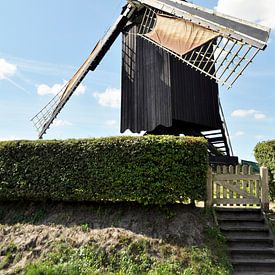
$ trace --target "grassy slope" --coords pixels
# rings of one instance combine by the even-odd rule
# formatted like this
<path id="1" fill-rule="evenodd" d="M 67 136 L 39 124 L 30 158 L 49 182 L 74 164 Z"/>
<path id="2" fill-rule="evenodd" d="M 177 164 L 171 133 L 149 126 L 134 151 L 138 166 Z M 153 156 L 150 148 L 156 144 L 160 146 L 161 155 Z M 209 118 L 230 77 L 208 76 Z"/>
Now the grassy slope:
<path id="1" fill-rule="evenodd" d="M 211 214 L 200 209 L 178 204 L 162 208 L 128 203 L 88 204 L 64 204 L 48 203 L 42 204 L 20 203 L 0 203 L 0 274 L 13 274 L 18 271 L 27 274 L 181 274 L 230 274 L 231 269 L 225 251 L 225 246 L 223 238 L 213 224 Z"/>

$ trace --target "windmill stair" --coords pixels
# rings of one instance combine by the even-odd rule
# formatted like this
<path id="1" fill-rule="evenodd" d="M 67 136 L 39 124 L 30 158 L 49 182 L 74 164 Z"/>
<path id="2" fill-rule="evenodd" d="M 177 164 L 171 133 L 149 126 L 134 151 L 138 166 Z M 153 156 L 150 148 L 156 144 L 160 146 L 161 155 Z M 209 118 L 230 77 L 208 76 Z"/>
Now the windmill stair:
<path id="1" fill-rule="evenodd" d="M 216 208 L 215 210 L 218 223 L 221 231 L 224 235 L 226 239 L 229 253 L 234 270 L 234 275 L 244 275 L 249 274 L 266 275 L 264 274 L 275 275 L 275 253 L 274 240 L 261 210 L 257 208 Z"/>
<path id="2" fill-rule="evenodd" d="M 209 131 L 202 132 L 203 137 L 206 138 L 209 144 L 209 149 L 214 152 L 217 151 L 220 155 L 224 154 L 226 155 L 230 155 L 230 151 L 228 141 L 224 131 L 222 127 L 220 129 Z"/>

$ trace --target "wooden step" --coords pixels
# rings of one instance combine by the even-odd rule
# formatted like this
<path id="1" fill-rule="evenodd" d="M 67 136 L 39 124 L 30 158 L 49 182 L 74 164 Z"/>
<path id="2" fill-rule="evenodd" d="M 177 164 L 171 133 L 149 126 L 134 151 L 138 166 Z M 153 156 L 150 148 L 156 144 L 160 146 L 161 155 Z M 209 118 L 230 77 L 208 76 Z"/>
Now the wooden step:
<path id="1" fill-rule="evenodd" d="M 243 241 L 244 242 L 263 242 L 261 241 L 273 242 L 273 239 L 270 237 L 264 237 L 258 236 L 252 237 L 240 236 L 238 237 L 228 238 L 228 241 L 232 241 L 239 242 Z"/>
<path id="2" fill-rule="evenodd" d="M 260 227 L 258 226 L 254 227 L 256 226 L 246 227 L 246 228 L 238 226 L 227 226 L 229 225 L 224 226 L 220 226 L 221 231 L 224 232 L 269 232 L 269 228 L 264 224 L 264 225 Z"/>
<path id="3" fill-rule="evenodd" d="M 251 240 L 247 239 L 237 239 L 235 240 L 227 240 L 227 244 L 229 248 L 250 249 L 270 248 L 274 247 L 273 246 L 273 240 L 271 239 L 258 239 L 260 240 L 255 239 Z"/>
<path id="4" fill-rule="evenodd" d="M 253 259 L 250 260 L 248 259 L 244 260 L 232 260 L 232 262 L 234 269 L 235 272 L 246 272 L 250 271 L 255 272 L 274 272 L 275 268 L 275 259 L 270 259 L 266 260 L 262 259 L 261 260 Z"/>
<path id="5" fill-rule="evenodd" d="M 235 208 L 231 207 L 216 207 L 215 210 L 217 212 L 230 212 L 234 213 L 239 212 L 254 212 L 261 213 L 261 209 L 259 208 L 249 208 L 239 207 Z"/>
<path id="6" fill-rule="evenodd" d="M 231 215 L 226 215 L 222 214 L 222 215 L 217 217 L 218 221 L 249 221 L 264 222 L 264 217 L 258 214 L 258 213 L 254 213 L 250 215 L 246 214 L 243 214 L 238 216 L 230 214 Z"/>
<path id="7" fill-rule="evenodd" d="M 256 260 L 263 259 L 275 259 L 275 250 L 272 246 L 272 248 L 267 248 L 247 249 L 233 248 L 229 248 L 228 250 L 231 257 L 231 259 L 239 260 L 243 259 L 258 259 Z"/>
<path id="8" fill-rule="evenodd" d="M 275 256 L 274 241 L 270 234 L 268 226 L 265 222 L 265 218 L 260 208 L 227 208 L 221 207 L 215 209 L 221 232 L 223 233 L 227 241 L 228 250 L 234 270 L 234 275 L 246 275 L 250 274 L 261 275 L 275 275 Z"/>
<path id="9" fill-rule="evenodd" d="M 236 238 L 250 239 L 253 238 L 268 238 L 269 236 L 270 235 L 268 230 L 256 231 L 251 231 L 243 230 L 241 231 L 222 231 L 222 232 L 227 239 Z"/>
<path id="10" fill-rule="evenodd" d="M 220 227 L 223 228 L 229 227 L 234 228 L 234 227 L 237 228 L 245 229 L 250 228 L 265 228 L 265 225 L 264 220 L 260 221 L 253 221 L 245 220 L 247 221 L 237 220 L 238 221 L 230 220 L 222 220 L 224 221 L 219 221 Z"/>

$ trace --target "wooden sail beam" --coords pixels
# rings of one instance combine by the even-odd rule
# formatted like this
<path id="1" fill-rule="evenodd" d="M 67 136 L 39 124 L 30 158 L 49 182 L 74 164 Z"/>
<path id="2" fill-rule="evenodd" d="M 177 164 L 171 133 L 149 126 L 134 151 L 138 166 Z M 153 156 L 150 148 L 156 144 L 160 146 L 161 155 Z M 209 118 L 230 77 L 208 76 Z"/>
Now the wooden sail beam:
<path id="1" fill-rule="evenodd" d="M 35 126 L 39 132 L 39 139 L 41 139 L 55 119 L 61 110 L 90 70 L 95 70 L 98 65 L 102 59 L 105 55 L 121 32 L 124 27 L 127 23 L 133 14 L 136 9 L 136 6 L 132 4 L 128 4 L 122 13 L 118 18 L 113 25 L 99 42 L 89 56 L 71 79 L 57 96 L 49 103 L 36 115 L 32 119 Z"/>

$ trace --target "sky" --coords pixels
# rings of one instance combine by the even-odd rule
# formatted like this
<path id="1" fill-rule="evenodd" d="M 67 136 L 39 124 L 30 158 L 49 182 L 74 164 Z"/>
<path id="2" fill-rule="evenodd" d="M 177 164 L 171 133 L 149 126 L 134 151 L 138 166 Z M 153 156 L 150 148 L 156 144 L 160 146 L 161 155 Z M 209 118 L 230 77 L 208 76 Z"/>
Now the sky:
<path id="1" fill-rule="evenodd" d="M 6 1 L 0 0 L 0 140 L 27 139 L 37 139 L 37 133 L 30 120 L 59 90 L 73 75 L 108 28 L 114 22 L 126 0 L 57 0 L 12 0 Z M 275 138 L 275 36 L 272 30 L 267 49 L 259 54 L 244 74 L 230 90 L 220 86 L 220 96 L 235 155 L 241 159 L 254 160 L 253 149 L 258 142 Z M 89 72 L 82 84 L 69 101 L 45 136 L 44 139 L 57 139 L 114 136 L 120 135 L 121 40 L 121 36 L 112 47 L 95 72 Z M 192 0 L 193 3 L 270 27 L 275 29 L 275 0 Z"/>

